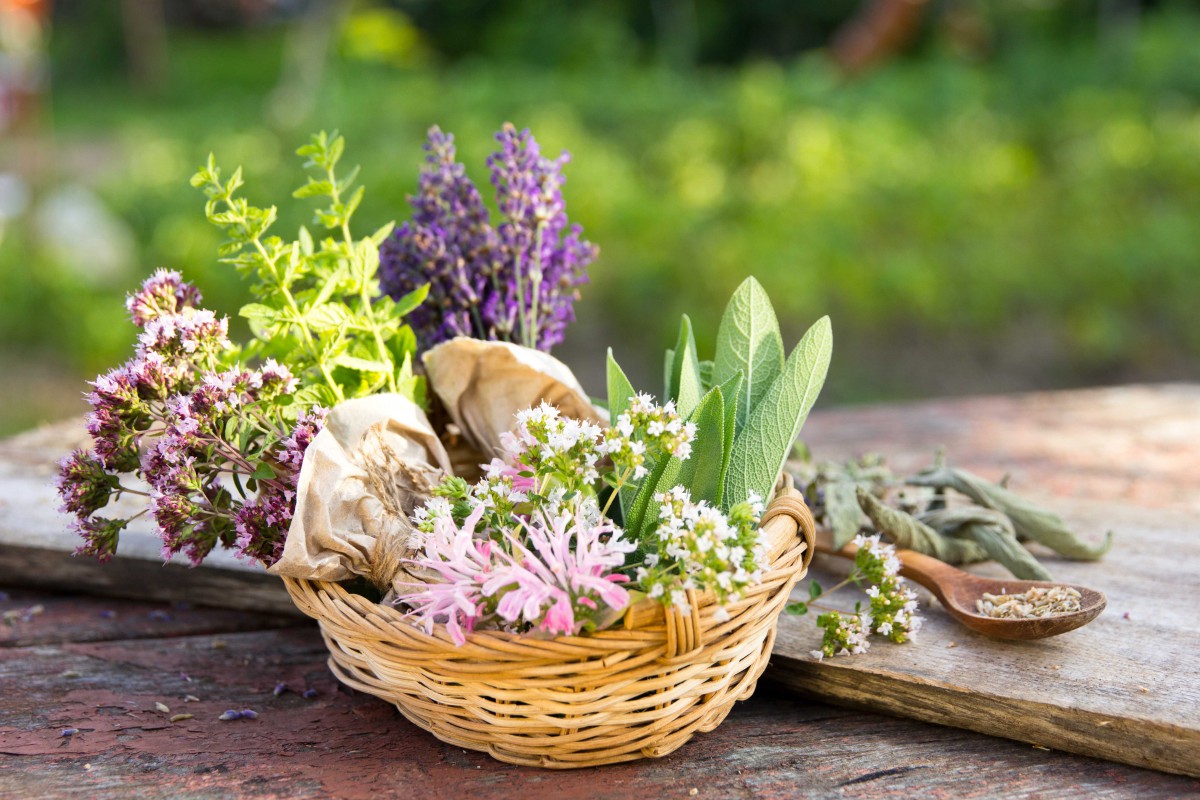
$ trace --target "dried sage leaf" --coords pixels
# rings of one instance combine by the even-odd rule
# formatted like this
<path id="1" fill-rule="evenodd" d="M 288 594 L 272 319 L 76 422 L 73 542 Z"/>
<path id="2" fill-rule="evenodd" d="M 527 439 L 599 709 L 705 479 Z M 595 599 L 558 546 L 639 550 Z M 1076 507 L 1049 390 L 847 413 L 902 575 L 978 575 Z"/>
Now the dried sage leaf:
<path id="1" fill-rule="evenodd" d="M 988 552 L 974 541 L 947 537 L 908 514 L 888 506 L 863 487 L 857 489 L 858 503 L 880 532 L 889 537 L 899 548 L 913 550 L 933 557 L 950 564 L 961 564 L 989 560 Z"/>
<path id="2" fill-rule="evenodd" d="M 1033 555 L 1018 542 L 1012 523 L 1004 514 L 993 509 L 978 507 L 957 507 L 931 511 L 921 517 L 924 523 L 943 534 L 961 538 L 957 541 L 971 541 L 982 547 L 990 557 L 1000 563 L 1018 579 L 1050 581 L 1052 577 Z"/>
<path id="3" fill-rule="evenodd" d="M 824 505 L 826 521 L 831 530 L 834 549 L 840 549 L 852 540 L 859 531 L 862 514 L 858 497 L 859 485 L 851 480 L 834 480 L 824 486 Z"/>
<path id="4" fill-rule="evenodd" d="M 1061 517 L 1026 501 L 1005 488 L 987 481 L 963 469 L 936 467 L 909 479 L 911 485 L 953 489 L 967 496 L 979 505 L 1001 512 L 1008 517 L 1017 536 L 1036 541 L 1069 558 L 1080 560 L 1096 560 L 1109 550 L 1112 544 L 1112 531 L 1107 532 L 1104 544 L 1090 546 L 1069 530 Z"/>

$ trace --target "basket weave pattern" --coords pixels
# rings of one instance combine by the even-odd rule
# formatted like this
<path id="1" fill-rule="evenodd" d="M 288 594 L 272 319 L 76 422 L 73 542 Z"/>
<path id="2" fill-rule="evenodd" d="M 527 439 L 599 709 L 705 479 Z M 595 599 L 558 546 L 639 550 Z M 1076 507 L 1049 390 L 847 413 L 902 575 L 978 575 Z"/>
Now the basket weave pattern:
<path id="1" fill-rule="evenodd" d="M 430 635 L 407 621 L 399 611 L 350 593 L 336 583 L 284 578 L 288 590 L 299 609 L 317 620 L 331 654 L 329 666 L 342 683 L 394 703 L 406 718 L 448 743 L 485 752 L 504 762 L 554 768 L 583 767 L 666 755 L 686 743 L 698 731 L 711 731 L 725 719 L 736 700 L 749 698 L 768 660 L 775 637 L 777 617 L 797 580 L 804 576 L 813 551 L 814 522 L 798 491 L 784 485 L 764 515 L 762 526 L 771 542 L 772 562 L 761 583 L 727 606 L 728 619 L 720 622 L 713 597 L 691 593 L 692 615 L 685 617 L 656 603 L 641 608 L 652 613 L 626 615 L 626 626 L 588 635 L 541 639 L 494 631 L 472 632 L 463 646 L 455 646 L 441 625 Z"/>

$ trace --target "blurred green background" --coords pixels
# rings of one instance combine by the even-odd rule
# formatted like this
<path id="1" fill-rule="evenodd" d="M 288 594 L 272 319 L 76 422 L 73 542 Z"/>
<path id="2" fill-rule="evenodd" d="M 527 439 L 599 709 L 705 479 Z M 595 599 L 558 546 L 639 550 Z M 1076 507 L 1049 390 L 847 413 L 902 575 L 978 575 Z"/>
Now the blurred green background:
<path id="1" fill-rule="evenodd" d="M 232 314 L 247 295 L 232 269 L 215 261 L 218 238 L 187 179 L 211 150 L 222 165 L 244 164 L 252 203 L 277 203 L 288 230 L 312 212 L 289 194 L 303 179 L 293 151 L 313 130 L 338 128 L 368 190 L 358 229 L 409 216 L 405 196 L 415 189 L 424 132 L 432 123 L 454 132 L 469 172 L 489 195 L 484 160 L 502 121 L 530 127 L 548 154 L 569 149 L 567 212 L 602 249 L 567 341 L 557 352 L 595 393 L 601 391 L 603 353 L 610 344 L 638 384 L 654 390 L 681 311 L 697 321 L 702 352 L 711 346 L 723 302 L 745 275 L 755 274 L 771 293 L 791 342 L 822 312 L 833 316 L 837 346 L 824 404 L 1150 380 L 1196 380 L 1200 365 L 1200 4 L 1038 0 L 913 2 L 652 0 L 323 3 L 270 1 L 108 3 L 1 0 L 0 136 L 0 434 L 82 410 L 83 380 L 125 359 L 134 336 L 120 300 L 156 266 L 179 268 L 203 289 L 208 305 Z"/>

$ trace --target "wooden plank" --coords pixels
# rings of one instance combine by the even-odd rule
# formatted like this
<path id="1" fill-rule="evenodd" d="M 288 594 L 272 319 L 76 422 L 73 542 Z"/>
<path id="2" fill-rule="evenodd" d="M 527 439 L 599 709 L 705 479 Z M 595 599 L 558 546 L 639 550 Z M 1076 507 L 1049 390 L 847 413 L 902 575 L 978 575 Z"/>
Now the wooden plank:
<path id="1" fill-rule="evenodd" d="M 117 597 L 187 602 L 299 616 L 279 579 L 267 575 L 259 565 L 236 559 L 230 551 L 215 551 L 200 569 L 191 569 L 181 556 L 164 565 L 161 555 L 161 542 L 146 517 L 136 521 L 122 535 L 118 558 L 106 565 L 71 555 L 79 542 L 58 507 L 53 481 L 57 461 L 69 451 L 88 445 L 81 421 L 75 418 L 0 442 L 0 584 L 50 589 L 69 587 L 75 590 Z M 140 509 L 132 499 L 122 507 L 129 516 Z"/>
<path id="2" fill-rule="evenodd" d="M 1199 781 L 1054 752 L 907 720 L 858 713 L 789 698 L 764 685 L 752 700 L 739 704 L 725 724 L 663 759 L 559 773 L 513 766 L 439 742 L 375 698 L 339 688 L 326 670 L 324 646 L 315 628 L 294 628 L 223 634 L 224 647 L 215 649 L 210 635 L 0 648 L 0 683 L 6 694 L 0 709 L 0 797 L 169 797 L 212 798 L 237 796 L 375 798 L 456 795 L 485 798 L 788 797 L 908 798 L 917 797 L 994 798 L 1000 786 L 1011 797 L 1170 798 L 1200 791 Z M 221 711 L 255 709 L 256 720 L 220 722 Z M 80 608 L 102 609 L 109 600 L 84 600 Z M 292 690 L 276 698 L 271 690 L 282 681 Z M 169 715 L 191 713 L 193 718 L 170 723 Z M 299 694 L 306 687 L 318 690 L 312 699 Z M 67 727 L 80 731 L 69 738 L 60 735 Z M 219 612 L 196 609 L 197 617 Z M 100 627 L 118 623 L 101 617 Z"/>
<path id="3" fill-rule="evenodd" d="M 1043 560 L 1056 578 L 1107 592 L 1109 609 L 1092 624 L 1064 636 L 1033 642 L 994 642 L 958 626 L 936 607 L 926 609 L 926 626 L 915 643 L 898 646 L 881 643 L 866 654 L 817 662 L 810 655 L 820 641 L 814 625 L 807 618 L 783 617 L 772 661 L 772 678 L 805 693 L 843 703 L 1187 775 L 1200 776 L 1200 637 L 1187 598 L 1196 588 L 1195 565 L 1200 562 L 1200 537 L 1195 536 L 1196 475 L 1200 474 L 1200 391 L 1191 386 L 1160 389 L 1127 389 L 929 403 L 900 407 L 840 410 L 817 418 L 807 431 L 817 457 L 846 457 L 868 447 L 911 469 L 927 462 L 929 445 L 945 444 L 953 460 L 994 479 L 1008 471 L 1016 489 L 1058 511 L 1077 529 L 1096 537 L 1109 527 L 1117 533 L 1113 550 L 1099 563 L 1072 562 L 1048 556 Z M 836 559 L 820 558 L 812 574 L 824 583 L 845 568 Z M 1002 578 L 1007 573 L 991 563 L 970 570 Z"/>
<path id="4" fill-rule="evenodd" d="M 199 607 L 183 602 L 155 604 L 116 599 L 101 599 L 33 590 L 11 589 L 0 593 L 0 648 L 55 643 L 66 641 L 80 642 L 192 636 L 316 624 L 305 618 Z"/>

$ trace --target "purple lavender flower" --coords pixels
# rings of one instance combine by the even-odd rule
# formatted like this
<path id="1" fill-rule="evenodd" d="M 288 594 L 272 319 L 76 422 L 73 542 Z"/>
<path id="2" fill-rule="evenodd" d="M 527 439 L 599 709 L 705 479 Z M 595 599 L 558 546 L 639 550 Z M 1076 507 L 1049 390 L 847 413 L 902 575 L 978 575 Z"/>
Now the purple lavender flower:
<path id="1" fill-rule="evenodd" d="M 573 307 L 578 285 L 586 281 L 586 268 L 599 250 L 582 239 L 579 226 L 568 226 L 561 190 L 566 153 L 552 161 L 544 158 L 528 129 L 519 133 L 508 123 L 496 136 L 502 149 L 488 160 L 503 222 L 493 229 L 478 191 L 456 159 L 452 136 L 432 127 L 425 147 L 427 154 L 418 194 L 409 198 L 414 211 L 412 220 L 401 225 L 381 247 L 380 279 L 383 290 L 397 299 L 425 284 L 430 284 L 430 298 L 408 317 L 424 348 L 459 335 L 521 343 L 547 350 L 562 340 L 565 328 L 574 318 Z"/>
<path id="2" fill-rule="evenodd" d="M 134 324 L 144 328 L 149 322 L 162 316 L 171 316 L 179 313 L 184 307 L 196 307 L 201 300 L 201 294 L 194 286 L 183 281 L 182 276 L 179 271 L 159 269 L 144 282 L 138 292 L 127 296 L 126 305 Z"/>

